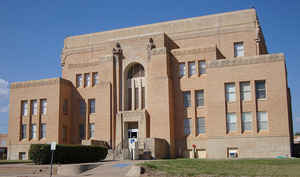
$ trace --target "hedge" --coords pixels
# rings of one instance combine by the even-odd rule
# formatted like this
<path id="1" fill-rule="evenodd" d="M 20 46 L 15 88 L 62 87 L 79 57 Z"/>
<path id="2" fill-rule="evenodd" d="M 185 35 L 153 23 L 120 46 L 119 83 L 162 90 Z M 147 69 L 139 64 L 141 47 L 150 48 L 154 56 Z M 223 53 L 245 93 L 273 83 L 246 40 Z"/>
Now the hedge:
<path id="1" fill-rule="evenodd" d="M 106 156 L 108 151 L 106 147 L 97 146 L 89 145 L 62 145 L 58 144 L 57 146 L 56 144 L 56 149 L 54 152 L 54 158 L 53 163 L 57 163 L 61 164 L 68 163 L 77 163 L 92 162 L 96 162 L 105 159 Z M 46 144 L 31 144 L 29 152 L 29 158 L 36 164 L 49 164 L 51 160 L 51 155 L 50 146 L 52 145 Z"/>

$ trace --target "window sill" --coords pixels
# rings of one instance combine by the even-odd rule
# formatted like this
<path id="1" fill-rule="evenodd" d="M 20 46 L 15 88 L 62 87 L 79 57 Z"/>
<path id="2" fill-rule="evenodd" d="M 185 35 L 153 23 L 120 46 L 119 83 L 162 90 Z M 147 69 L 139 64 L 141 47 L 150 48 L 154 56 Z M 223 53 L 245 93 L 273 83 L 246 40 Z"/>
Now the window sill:
<path id="1" fill-rule="evenodd" d="M 267 101 L 267 98 L 261 98 L 259 99 L 255 99 L 258 101 Z"/>

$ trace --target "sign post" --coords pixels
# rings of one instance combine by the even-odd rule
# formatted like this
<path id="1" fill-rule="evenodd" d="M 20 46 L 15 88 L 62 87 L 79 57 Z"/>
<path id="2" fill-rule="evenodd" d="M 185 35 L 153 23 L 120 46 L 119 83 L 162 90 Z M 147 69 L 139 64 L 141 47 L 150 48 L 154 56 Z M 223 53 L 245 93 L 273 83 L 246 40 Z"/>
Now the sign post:
<path id="1" fill-rule="evenodd" d="M 52 177 L 52 168 L 53 160 L 54 156 L 53 158 L 54 154 L 55 149 L 56 151 L 56 142 L 52 142 L 51 145 L 51 150 L 50 148 L 51 152 L 51 162 L 50 173 L 50 177 Z"/>

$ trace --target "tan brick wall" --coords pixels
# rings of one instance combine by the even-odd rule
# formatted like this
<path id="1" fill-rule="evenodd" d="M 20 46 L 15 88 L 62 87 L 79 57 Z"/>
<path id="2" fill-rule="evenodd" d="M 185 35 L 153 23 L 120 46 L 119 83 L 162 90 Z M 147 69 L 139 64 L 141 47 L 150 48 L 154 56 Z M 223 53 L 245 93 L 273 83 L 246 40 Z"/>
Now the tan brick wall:
<path id="1" fill-rule="evenodd" d="M 85 141 L 89 141 L 89 123 L 95 123 L 95 140 L 107 141 L 113 149 L 126 139 L 122 114 L 125 114 L 127 72 L 134 63 L 140 63 L 145 69 L 145 109 L 132 112 L 144 112 L 146 118 L 140 128 L 146 138 L 158 138 L 166 140 L 169 144 L 171 157 L 182 156 L 195 144 L 206 149 L 208 158 L 225 158 L 228 146 L 239 147 L 240 157 L 272 157 L 289 153 L 289 139 L 291 130 L 289 108 L 285 62 L 284 55 L 280 54 L 268 55 L 259 55 L 267 53 L 261 29 L 254 9 L 238 11 L 161 23 L 70 37 L 65 39 L 64 47 L 62 53 L 62 79 L 49 79 L 53 82 L 59 80 L 59 84 L 43 84 L 50 80 L 32 81 L 12 84 L 10 101 L 9 140 L 10 145 L 26 145 L 32 143 L 44 143 L 54 141 L 61 143 L 80 144 L 79 133 L 79 124 L 85 124 Z M 44 118 L 40 116 L 20 119 L 20 101 L 47 98 L 49 114 Z M 29 119 L 39 125 L 39 120 L 47 122 L 47 132 L 51 132 L 46 140 L 19 140 L 21 122 L 30 124 Z M 99 78 L 99 84 L 86 87 L 76 88 L 76 74 L 82 74 L 84 81 L 84 74 L 90 73 L 91 82 L 93 72 L 98 72 Z M 257 132 L 256 117 L 256 111 L 267 111 L 269 116 L 269 131 Z M 241 111 L 251 111 L 253 116 L 253 131 L 245 133 L 241 131 Z M 224 83 L 231 82 L 236 83 L 237 101 L 228 105 L 225 101 Z M 243 81 L 250 81 L 252 97 L 250 102 L 242 102 L 239 97 L 239 84 Z M 256 102 L 254 84 L 256 80 L 266 80 L 267 99 Z M 226 134 L 226 112 L 237 112 L 238 128 L 236 132 Z M 196 62 L 196 76 L 179 78 L 179 63 L 185 63 L 188 74 L 188 63 L 192 61 Z M 206 121 L 206 134 L 197 135 L 196 117 L 204 117 Z M 204 90 L 205 105 L 201 107 L 195 107 L 195 94 L 196 90 Z M 244 57 L 234 58 L 234 42 L 244 42 Z M 191 118 L 193 123 L 191 133 L 187 138 L 184 134 L 184 118 Z M 182 91 L 191 91 L 191 107 L 184 109 Z M 200 60 L 206 60 L 207 74 L 199 74 L 198 65 Z M 96 99 L 96 113 L 89 114 L 88 99 Z M 69 115 L 64 115 L 62 111 L 63 104 L 65 99 L 69 99 Z M 86 104 L 86 115 L 80 115 L 80 100 L 84 100 Z M 122 55 L 111 52 L 117 43 L 121 43 Z M 63 143 L 62 136 L 62 128 L 67 127 L 67 140 Z M 152 37 L 155 47 L 149 49 L 149 41 Z M 265 146 L 264 142 L 272 143 L 271 147 L 262 151 Z M 254 148 L 250 152 L 248 145 Z M 133 117 L 126 119 L 136 121 Z M 281 144 L 276 148 L 272 148 L 277 144 Z"/>

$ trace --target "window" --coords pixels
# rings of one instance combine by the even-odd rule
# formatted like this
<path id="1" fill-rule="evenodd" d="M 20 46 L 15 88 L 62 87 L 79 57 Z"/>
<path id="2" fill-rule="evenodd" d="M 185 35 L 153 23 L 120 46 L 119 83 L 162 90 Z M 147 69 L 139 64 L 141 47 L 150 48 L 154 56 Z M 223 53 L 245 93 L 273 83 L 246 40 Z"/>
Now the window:
<path id="1" fill-rule="evenodd" d="M 28 101 L 22 101 L 21 104 L 21 110 L 22 116 L 27 116 L 28 114 Z"/>
<path id="2" fill-rule="evenodd" d="M 93 86 L 99 83 L 99 81 L 98 72 L 96 72 L 92 74 L 93 80 Z"/>
<path id="3" fill-rule="evenodd" d="M 244 47 L 243 42 L 237 42 L 235 43 L 234 44 L 234 57 L 239 57 L 244 56 Z"/>
<path id="4" fill-rule="evenodd" d="M 67 127 L 63 126 L 62 131 L 62 139 L 64 143 L 67 141 Z"/>
<path id="5" fill-rule="evenodd" d="M 227 118 L 226 122 L 227 126 L 227 132 L 229 132 L 236 131 L 237 127 L 237 124 L 236 113 L 227 113 Z"/>
<path id="6" fill-rule="evenodd" d="M 80 100 L 80 114 L 81 116 L 85 116 L 86 112 L 86 104 L 84 100 Z"/>
<path id="7" fill-rule="evenodd" d="M 145 87 L 141 87 L 142 91 L 142 96 L 141 94 L 142 98 L 142 109 L 146 108 L 145 107 Z"/>
<path id="8" fill-rule="evenodd" d="M 26 160 L 27 159 L 26 154 L 26 152 L 19 152 L 19 160 Z"/>
<path id="9" fill-rule="evenodd" d="M 179 66 L 179 71 L 180 69 L 179 73 L 180 77 L 181 77 L 185 76 L 186 72 L 186 68 L 185 63 L 180 63 Z"/>
<path id="10" fill-rule="evenodd" d="M 85 79 L 84 80 L 84 87 L 86 87 L 90 86 L 90 75 L 91 74 L 87 73 L 85 74 L 84 75 Z"/>
<path id="11" fill-rule="evenodd" d="M 257 112 L 258 127 L 258 131 L 264 130 L 268 130 L 268 116 L 267 112 Z"/>
<path id="12" fill-rule="evenodd" d="M 238 148 L 228 148 L 228 156 L 227 154 L 228 158 L 238 158 Z"/>
<path id="13" fill-rule="evenodd" d="M 205 127 L 205 118 L 204 117 L 200 117 L 198 118 L 197 119 L 197 132 L 198 136 L 200 134 L 205 134 L 205 130 L 206 132 Z"/>
<path id="14" fill-rule="evenodd" d="M 31 114 L 33 115 L 37 115 L 37 100 L 32 100 L 31 103 Z"/>
<path id="15" fill-rule="evenodd" d="M 250 101 L 251 99 L 251 91 L 250 82 L 241 82 L 240 85 L 240 92 L 241 100 L 244 101 Z"/>
<path id="16" fill-rule="evenodd" d="M 191 129 L 192 119 L 190 118 L 185 118 L 184 121 L 184 132 L 185 136 L 190 135 L 191 131 Z"/>
<path id="17" fill-rule="evenodd" d="M 135 109 L 138 109 L 139 107 L 139 88 L 135 88 L 134 91 L 135 89 Z"/>
<path id="18" fill-rule="evenodd" d="M 27 129 L 27 125 L 26 124 L 22 124 L 21 129 L 21 139 L 23 139 L 27 138 L 27 133 L 26 135 L 27 130 L 25 129 Z"/>
<path id="19" fill-rule="evenodd" d="M 85 129 L 84 124 L 80 124 L 79 127 L 79 135 L 81 140 L 84 139 L 85 139 Z"/>
<path id="20" fill-rule="evenodd" d="M 95 113 L 95 99 L 90 99 L 89 102 L 89 113 Z"/>
<path id="21" fill-rule="evenodd" d="M 41 99 L 41 114 L 44 115 L 47 113 L 47 100 L 45 99 Z"/>
<path id="22" fill-rule="evenodd" d="M 185 91 L 184 93 L 183 91 L 184 103 L 184 107 L 191 107 L 191 95 L 190 91 Z"/>
<path id="23" fill-rule="evenodd" d="M 82 86 L 82 74 L 77 74 L 76 77 L 76 86 L 77 88 Z"/>
<path id="24" fill-rule="evenodd" d="M 36 129 L 36 124 L 32 124 L 31 127 L 31 134 L 30 132 L 31 137 L 29 138 L 34 139 L 36 138 L 36 131 L 37 127 Z"/>
<path id="25" fill-rule="evenodd" d="M 244 131 L 248 131 L 252 130 L 252 113 L 250 112 L 243 112 L 242 115 L 242 130 Z"/>
<path id="26" fill-rule="evenodd" d="M 256 99 L 264 99 L 266 98 L 266 94 L 265 81 L 257 81 L 255 82 L 256 94 Z"/>
<path id="27" fill-rule="evenodd" d="M 204 91 L 202 90 L 197 90 L 199 91 L 195 91 L 196 103 L 196 105 L 197 107 L 204 106 Z"/>
<path id="28" fill-rule="evenodd" d="M 196 73 L 196 67 L 195 62 L 188 62 L 189 72 L 189 76 L 195 75 Z"/>
<path id="29" fill-rule="evenodd" d="M 63 111 L 64 115 L 68 115 L 68 101 L 66 98 L 64 101 L 63 107 Z"/>
<path id="30" fill-rule="evenodd" d="M 95 132 L 95 126 L 94 128 L 95 124 L 94 123 L 90 123 L 89 128 L 89 136 L 90 138 L 94 138 L 94 132 L 95 134 L 94 130 Z"/>
<path id="31" fill-rule="evenodd" d="M 199 68 L 199 73 L 201 74 L 205 74 L 206 72 L 206 61 L 202 60 L 200 62 L 199 60 L 199 64 L 198 68 L 199 66 L 198 70 Z"/>
<path id="32" fill-rule="evenodd" d="M 43 139 L 41 138 L 46 138 L 46 124 L 44 123 L 41 124 L 40 133 L 40 138 Z"/>
<path id="33" fill-rule="evenodd" d="M 233 83 L 227 83 L 225 84 L 226 100 L 228 102 L 232 102 L 236 101 L 236 91 L 235 84 Z"/>

